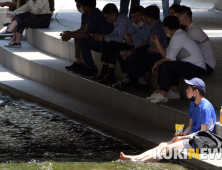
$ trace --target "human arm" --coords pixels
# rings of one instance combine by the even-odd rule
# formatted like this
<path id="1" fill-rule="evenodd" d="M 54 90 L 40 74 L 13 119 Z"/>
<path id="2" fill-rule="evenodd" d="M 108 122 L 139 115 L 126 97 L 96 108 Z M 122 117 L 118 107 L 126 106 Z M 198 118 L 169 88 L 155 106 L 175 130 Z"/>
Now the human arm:
<path id="1" fill-rule="evenodd" d="M 2 7 L 9 6 L 7 7 L 12 6 L 16 6 L 18 4 L 16 2 L 12 2 L 6 1 L 8 2 L 1 2 L 0 5 Z"/>
<path id="2" fill-rule="evenodd" d="M 128 31 L 126 31 L 126 34 L 125 32 L 124 36 L 126 40 L 126 43 L 132 43 L 133 41 L 132 36 L 131 38 L 132 34 Z"/>
<path id="3" fill-rule="evenodd" d="M 190 133 L 192 129 L 193 125 L 193 121 L 192 118 L 190 118 L 189 125 L 185 130 L 183 134 L 186 135 Z"/>
<path id="4" fill-rule="evenodd" d="M 21 6 L 20 0 L 17 0 L 16 9 L 20 8 Z"/>
<path id="5" fill-rule="evenodd" d="M 182 141 L 180 140 L 189 139 L 196 133 L 193 133 L 185 136 L 181 136 L 175 137 L 173 138 L 173 142 Z"/>
<path id="6" fill-rule="evenodd" d="M 157 35 L 151 35 L 151 41 L 155 43 L 159 53 L 160 53 L 162 57 L 166 57 L 166 48 L 162 46 Z"/>
<path id="7" fill-rule="evenodd" d="M 30 6 L 29 8 L 28 2 L 22 6 L 14 11 L 13 11 L 12 15 L 14 18 L 14 16 L 19 14 L 22 13 L 30 11 Z"/>
<path id="8" fill-rule="evenodd" d="M 30 12 L 34 14 L 42 14 L 51 13 L 49 6 L 49 1 L 47 0 L 36 0 L 34 4 L 34 0 L 29 0 L 28 3 L 30 8 Z"/>

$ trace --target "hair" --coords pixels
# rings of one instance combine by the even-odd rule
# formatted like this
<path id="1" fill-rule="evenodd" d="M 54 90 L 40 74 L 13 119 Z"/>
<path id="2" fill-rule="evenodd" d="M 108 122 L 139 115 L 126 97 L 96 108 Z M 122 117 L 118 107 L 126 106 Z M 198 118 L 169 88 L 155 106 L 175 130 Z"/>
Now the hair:
<path id="1" fill-rule="evenodd" d="M 181 6 L 177 9 L 177 13 L 179 13 L 179 15 L 184 16 L 182 17 L 186 16 L 190 18 L 192 21 L 192 12 L 190 7 L 185 6 Z"/>
<path id="2" fill-rule="evenodd" d="M 150 17 L 156 20 L 159 20 L 160 18 L 160 8 L 159 10 L 158 6 L 154 5 L 151 5 L 147 7 L 144 9 L 144 15 L 148 17 Z"/>
<path id="3" fill-rule="evenodd" d="M 194 85 L 188 85 L 192 88 L 193 92 L 194 90 L 198 90 L 200 95 L 203 97 L 204 97 L 206 91 L 203 92 L 200 90 Z"/>
<path id="4" fill-rule="evenodd" d="M 118 14 L 118 12 L 119 14 L 118 9 L 116 5 L 112 3 L 109 3 L 105 5 L 102 11 L 104 14 L 112 15 L 113 14 Z"/>
<path id="5" fill-rule="evenodd" d="M 165 27 L 167 27 L 172 31 L 178 30 L 180 28 L 180 24 L 179 19 L 175 16 L 170 16 L 166 17 L 163 21 L 164 28 Z"/>
<path id="6" fill-rule="evenodd" d="M 54 0 L 48 0 L 49 2 L 50 11 L 52 12 L 55 11 L 54 5 L 54 3 L 55 5 Z"/>
<path id="7" fill-rule="evenodd" d="M 75 2 L 80 3 L 84 6 L 86 6 L 92 9 L 94 9 L 96 6 L 96 0 L 75 0 Z"/>
<path id="8" fill-rule="evenodd" d="M 132 7 L 130 11 L 131 14 L 138 12 L 140 12 L 143 16 L 144 14 L 144 7 L 139 5 Z"/>
<path id="9" fill-rule="evenodd" d="M 172 9 L 176 12 L 174 13 L 177 13 L 179 8 L 182 6 L 178 4 L 173 4 L 169 9 L 169 10 Z"/>

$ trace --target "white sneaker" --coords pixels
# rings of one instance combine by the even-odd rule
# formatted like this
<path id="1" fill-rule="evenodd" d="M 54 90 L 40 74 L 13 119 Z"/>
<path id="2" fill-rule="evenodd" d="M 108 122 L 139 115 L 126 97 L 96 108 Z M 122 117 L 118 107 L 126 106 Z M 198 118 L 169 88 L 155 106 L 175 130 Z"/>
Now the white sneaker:
<path id="1" fill-rule="evenodd" d="M 174 91 L 170 89 L 168 93 L 167 91 L 167 97 L 170 99 L 177 99 L 181 98 L 180 93 L 178 92 L 174 92 Z"/>
<path id="2" fill-rule="evenodd" d="M 164 103 L 169 101 L 168 97 L 163 97 L 163 95 L 159 93 L 158 94 L 157 93 L 151 101 L 150 99 L 150 102 L 155 103 Z"/>
<path id="3" fill-rule="evenodd" d="M 151 96 L 145 98 L 148 100 L 152 100 L 153 99 L 155 95 L 159 93 L 159 90 L 155 90 L 153 94 L 151 94 Z"/>

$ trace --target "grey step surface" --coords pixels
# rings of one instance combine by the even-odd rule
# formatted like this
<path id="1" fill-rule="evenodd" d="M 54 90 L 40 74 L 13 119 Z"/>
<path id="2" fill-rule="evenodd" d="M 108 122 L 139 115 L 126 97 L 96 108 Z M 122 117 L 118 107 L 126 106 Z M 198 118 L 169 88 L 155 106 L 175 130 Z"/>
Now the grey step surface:
<path id="1" fill-rule="evenodd" d="M 186 99 L 172 100 L 165 104 L 160 105 L 151 103 L 144 98 L 153 92 L 150 90 L 133 93 L 128 93 L 119 91 L 108 86 L 102 85 L 89 79 L 89 77 L 83 77 L 68 71 L 64 67 L 67 65 L 71 65 L 71 62 L 60 58 L 55 57 L 39 50 L 30 45 L 26 41 L 22 41 L 22 48 L 7 48 L 3 45 L 9 40 L 2 40 L 0 43 L 0 64 L 9 69 L 27 78 L 74 96 L 90 102 L 94 104 L 104 106 L 112 109 L 112 110 L 124 115 L 129 116 L 147 123 L 152 123 L 168 130 L 175 131 L 175 124 L 182 124 L 188 125 L 189 118 L 188 111 L 190 101 Z"/>
<path id="2" fill-rule="evenodd" d="M 168 141 L 172 138 L 173 134 L 171 131 L 161 128 L 151 123 L 147 123 L 135 120 L 129 116 L 122 115 L 109 109 L 109 108 L 102 107 L 72 96 L 57 90 L 33 81 L 19 75 L 0 65 L 0 88 L 7 91 L 13 95 L 19 97 L 23 98 L 27 100 L 36 102 L 59 111 L 66 115 L 76 118 L 81 121 L 86 122 L 101 129 L 105 131 L 113 134 L 123 139 L 132 142 L 130 143 L 145 150 L 154 147 L 161 142 Z M 194 158 L 191 160 L 180 160 L 192 167 L 200 169 L 209 170 L 217 170 L 222 168 L 222 164 L 221 160 L 199 160 Z"/>
<path id="3" fill-rule="evenodd" d="M 56 22 L 56 20 L 52 19 L 50 27 L 47 29 L 27 29 L 27 41 L 35 47 L 41 50 L 60 58 L 70 61 L 75 61 L 74 50 L 74 40 L 72 39 L 66 43 L 61 41 L 59 34 L 63 31 L 68 29 Z M 220 69 L 220 61 L 218 57 L 222 55 L 220 51 L 219 53 L 218 47 L 221 46 L 221 42 L 214 40 L 213 43 L 217 61 L 217 66 L 214 73 L 211 75 L 205 75 L 202 77 L 206 84 L 206 91 L 207 89 L 206 97 L 216 108 L 220 108 L 222 105 L 222 88 L 221 84 L 222 80 L 221 73 L 222 75 L 222 69 Z M 97 66 L 100 70 L 102 66 L 102 62 L 100 60 L 101 54 L 96 52 L 92 51 L 92 55 Z M 148 83 L 154 88 L 158 88 L 156 84 L 156 78 L 151 75 L 147 72 Z M 185 91 L 186 89 L 186 85 L 181 78 L 180 88 L 180 92 L 183 98 L 186 98 Z M 119 78 L 123 78 L 127 75 L 121 73 L 119 65 L 117 65 L 116 74 Z M 74 24 L 72 29 L 78 29 L 79 24 Z"/>
<path id="4" fill-rule="evenodd" d="M 28 79 L 17 74 L 11 71 L 0 65 L 0 88 L 7 91 L 13 95 L 19 97 L 21 97 L 27 100 L 36 102 L 59 111 L 66 115 L 76 118 L 81 121 L 86 122 L 101 129 L 105 131 L 113 134 L 123 139 L 132 142 L 130 143 L 145 150 L 154 147 L 158 144 L 163 141 L 168 141 L 172 138 L 173 134 L 171 131 L 161 128 L 151 123 L 147 123 L 135 120 L 135 119 L 128 116 L 122 115 L 109 109 L 84 101 L 80 99 L 41 84 Z M 221 160 L 199 160 L 194 158 L 191 160 L 180 160 L 192 167 L 200 169 L 209 170 L 217 170 L 222 168 L 222 164 Z"/>

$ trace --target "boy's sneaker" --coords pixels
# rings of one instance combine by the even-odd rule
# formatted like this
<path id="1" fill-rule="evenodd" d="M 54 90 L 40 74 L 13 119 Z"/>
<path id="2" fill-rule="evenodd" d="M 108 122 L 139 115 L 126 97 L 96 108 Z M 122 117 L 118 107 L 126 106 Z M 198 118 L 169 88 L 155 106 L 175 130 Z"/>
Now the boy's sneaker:
<path id="1" fill-rule="evenodd" d="M 13 42 L 13 43 L 3 45 L 6 47 L 13 48 L 21 48 L 21 43 L 17 43 Z"/>
<path id="2" fill-rule="evenodd" d="M 158 93 L 158 95 L 157 93 L 151 101 L 150 99 L 150 102 L 155 103 L 164 103 L 169 101 L 168 97 L 164 97 L 162 94 Z"/>
<path id="3" fill-rule="evenodd" d="M 0 37 L 8 37 L 9 35 L 9 37 L 14 35 L 13 32 L 5 31 L 4 31 L 0 33 Z"/>
<path id="4" fill-rule="evenodd" d="M 152 93 L 150 97 L 146 97 L 147 100 L 151 100 L 154 99 L 155 95 L 159 94 L 159 90 L 155 90 L 153 94 Z"/>
<path id="5" fill-rule="evenodd" d="M 174 91 L 170 89 L 168 93 L 167 91 L 167 97 L 170 99 L 177 99 L 181 98 L 180 93 L 178 92 L 174 92 Z"/>

